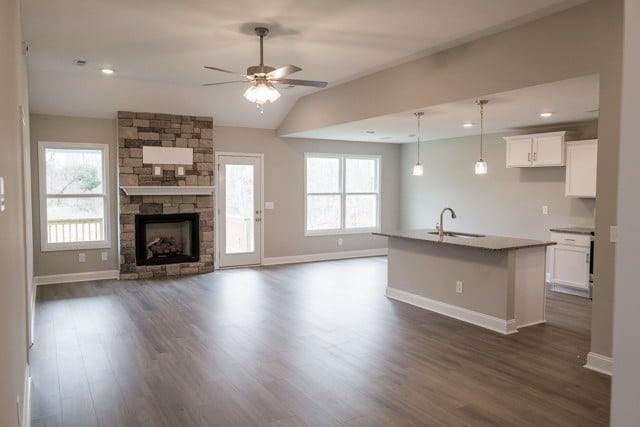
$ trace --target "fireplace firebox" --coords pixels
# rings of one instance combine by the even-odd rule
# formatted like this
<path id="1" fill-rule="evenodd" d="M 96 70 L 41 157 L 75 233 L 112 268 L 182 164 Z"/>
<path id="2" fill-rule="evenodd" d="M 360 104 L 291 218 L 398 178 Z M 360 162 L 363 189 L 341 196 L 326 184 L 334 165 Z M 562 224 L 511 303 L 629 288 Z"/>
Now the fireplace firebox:
<path id="1" fill-rule="evenodd" d="M 197 213 L 183 213 L 181 214 L 168 214 L 136 215 L 135 224 L 136 265 L 156 265 L 180 263 L 199 262 L 199 217 Z"/>

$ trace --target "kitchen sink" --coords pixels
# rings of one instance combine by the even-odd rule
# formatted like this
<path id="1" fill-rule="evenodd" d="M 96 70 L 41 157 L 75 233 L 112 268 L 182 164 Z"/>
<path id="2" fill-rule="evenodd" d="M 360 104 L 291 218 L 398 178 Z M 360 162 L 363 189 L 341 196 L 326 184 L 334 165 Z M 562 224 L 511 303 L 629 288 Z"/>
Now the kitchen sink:
<path id="1" fill-rule="evenodd" d="M 443 235 L 448 237 L 467 238 L 471 238 L 486 237 L 483 235 L 469 233 L 455 232 L 444 232 Z M 439 231 L 433 231 L 428 233 L 434 235 L 439 235 Z"/>

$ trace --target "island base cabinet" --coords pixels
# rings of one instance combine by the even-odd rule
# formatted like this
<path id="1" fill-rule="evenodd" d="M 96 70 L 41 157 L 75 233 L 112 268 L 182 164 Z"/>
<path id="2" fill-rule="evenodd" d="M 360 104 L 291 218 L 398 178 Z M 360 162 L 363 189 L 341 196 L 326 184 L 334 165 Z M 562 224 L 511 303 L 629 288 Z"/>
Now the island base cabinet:
<path id="1" fill-rule="evenodd" d="M 464 246 L 433 243 L 401 238 L 388 237 L 388 286 L 386 292 L 387 297 L 407 303 L 504 334 L 516 333 L 518 328 L 545 322 L 544 302 L 546 246 L 506 250 L 487 250 Z M 459 290 L 457 283 L 461 282 Z"/>

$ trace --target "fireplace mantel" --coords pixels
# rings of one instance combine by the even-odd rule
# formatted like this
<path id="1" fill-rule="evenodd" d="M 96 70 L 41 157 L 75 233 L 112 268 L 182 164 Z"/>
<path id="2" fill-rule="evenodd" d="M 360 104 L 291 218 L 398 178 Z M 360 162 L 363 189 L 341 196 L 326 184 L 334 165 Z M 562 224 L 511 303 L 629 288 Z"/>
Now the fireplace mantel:
<path id="1" fill-rule="evenodd" d="M 215 190 L 215 186 L 120 186 L 121 191 L 127 196 L 164 195 L 212 195 Z"/>

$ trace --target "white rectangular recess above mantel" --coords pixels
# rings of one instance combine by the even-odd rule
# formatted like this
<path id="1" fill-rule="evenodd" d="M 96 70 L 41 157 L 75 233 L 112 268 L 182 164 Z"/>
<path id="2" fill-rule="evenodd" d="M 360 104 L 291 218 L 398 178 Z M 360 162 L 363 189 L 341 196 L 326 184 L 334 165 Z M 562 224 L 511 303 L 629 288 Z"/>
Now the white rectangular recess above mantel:
<path id="1" fill-rule="evenodd" d="M 193 148 L 169 147 L 143 146 L 143 163 L 148 164 L 155 164 L 160 165 L 160 164 L 183 165 L 193 165 Z"/>
<path id="2" fill-rule="evenodd" d="M 154 195 L 158 196 L 165 195 L 213 195 L 216 186 L 120 186 L 121 191 L 127 196 L 145 196 Z"/>

